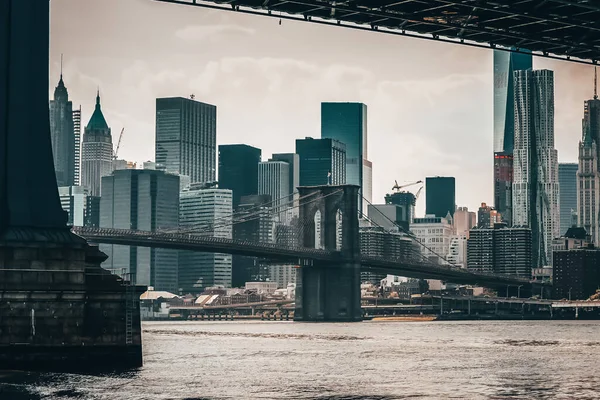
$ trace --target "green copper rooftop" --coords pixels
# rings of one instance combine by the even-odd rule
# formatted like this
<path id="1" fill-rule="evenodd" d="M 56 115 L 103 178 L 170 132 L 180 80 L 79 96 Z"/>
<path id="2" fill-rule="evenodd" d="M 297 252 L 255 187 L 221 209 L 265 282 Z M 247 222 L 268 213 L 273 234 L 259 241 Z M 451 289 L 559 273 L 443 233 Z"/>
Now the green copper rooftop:
<path id="1" fill-rule="evenodd" d="M 86 127 L 86 130 L 100 131 L 104 131 L 109 132 L 109 128 L 101 110 L 99 91 L 98 91 L 96 99 L 96 104 L 95 109 Z"/>

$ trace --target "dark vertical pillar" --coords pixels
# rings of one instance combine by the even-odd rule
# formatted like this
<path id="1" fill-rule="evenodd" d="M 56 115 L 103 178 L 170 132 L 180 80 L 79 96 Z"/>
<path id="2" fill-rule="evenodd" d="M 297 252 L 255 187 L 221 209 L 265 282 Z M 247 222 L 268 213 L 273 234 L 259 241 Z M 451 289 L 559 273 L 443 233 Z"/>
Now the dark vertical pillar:
<path id="1" fill-rule="evenodd" d="M 51 148 L 48 103 L 49 69 L 49 0 L 2 0 L 0 4 L 0 236 L 10 228 L 66 229 L 67 216 L 60 206 Z"/>
<path id="2" fill-rule="evenodd" d="M 342 212 L 342 243 L 339 262 L 313 264 L 308 261 L 298 270 L 295 321 L 362 321 L 360 301 L 360 255 L 358 217 L 358 186 L 350 185 L 334 186 L 299 187 L 300 197 L 307 200 L 300 205 L 300 221 L 303 221 L 302 242 L 305 247 L 314 247 L 315 227 L 312 221 L 317 210 L 321 211 L 321 233 L 326 250 L 336 251 L 337 235 L 336 219 L 338 210 Z M 312 193 L 317 195 L 305 197 Z M 314 201 L 318 195 L 319 201 Z"/>

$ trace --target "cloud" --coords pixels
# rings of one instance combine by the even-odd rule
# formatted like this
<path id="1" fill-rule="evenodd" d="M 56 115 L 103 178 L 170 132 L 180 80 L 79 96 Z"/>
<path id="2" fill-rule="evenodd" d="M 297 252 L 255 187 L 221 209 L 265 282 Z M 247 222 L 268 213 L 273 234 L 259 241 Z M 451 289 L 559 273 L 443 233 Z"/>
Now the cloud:
<path id="1" fill-rule="evenodd" d="M 209 40 L 217 36 L 228 35 L 247 36 L 256 34 L 254 29 L 252 29 L 237 25 L 223 24 L 218 25 L 188 26 L 184 28 L 180 29 L 175 32 L 175 36 L 180 39 L 187 41 L 196 41 Z"/>

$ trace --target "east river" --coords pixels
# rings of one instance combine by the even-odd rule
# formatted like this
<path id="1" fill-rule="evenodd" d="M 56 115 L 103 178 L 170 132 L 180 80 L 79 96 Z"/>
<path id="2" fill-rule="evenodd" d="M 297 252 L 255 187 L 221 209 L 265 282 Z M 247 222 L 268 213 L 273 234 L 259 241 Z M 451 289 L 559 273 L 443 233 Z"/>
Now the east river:
<path id="1" fill-rule="evenodd" d="M 600 399 L 600 321 L 395 322 L 371 322 L 350 324 L 321 324 L 280 322 L 144 322 L 144 367 L 134 372 L 96 376 L 71 374 L 33 374 L 0 372 L 0 400 L 41 399 L 160 399 L 189 400 L 228 399 L 326 399 L 345 400 L 374 399 L 378 400 L 405 399 Z"/>

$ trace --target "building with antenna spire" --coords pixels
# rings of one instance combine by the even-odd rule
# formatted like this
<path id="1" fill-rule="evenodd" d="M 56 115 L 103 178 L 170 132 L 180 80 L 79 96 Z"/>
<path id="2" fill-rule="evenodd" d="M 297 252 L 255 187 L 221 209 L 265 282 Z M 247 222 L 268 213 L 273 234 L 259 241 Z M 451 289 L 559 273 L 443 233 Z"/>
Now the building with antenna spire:
<path id="1" fill-rule="evenodd" d="M 578 226 L 583 227 L 591 238 L 591 242 L 598 246 L 600 243 L 599 220 L 600 206 L 600 163 L 598 162 L 600 158 L 600 99 L 598 99 L 597 84 L 597 71 L 595 68 L 594 75 L 594 93 L 593 98 L 584 102 L 584 116 L 582 122 L 582 139 L 579 143 L 579 164 L 577 174 L 577 222 Z"/>
<path id="2" fill-rule="evenodd" d="M 82 147 L 82 186 L 87 187 L 89 191 L 89 196 L 100 196 L 101 178 L 111 174 L 113 169 L 113 148 L 111 131 L 105 119 L 101 109 L 99 89 L 96 99 L 95 109 L 84 131 Z"/>
<path id="3" fill-rule="evenodd" d="M 75 136 L 72 103 L 68 97 L 68 92 L 63 80 L 62 63 L 62 54 L 61 57 L 61 69 L 60 78 L 54 92 L 54 99 L 49 102 L 50 127 L 54 166 L 56 174 L 57 186 L 71 186 L 75 185 L 76 157 L 76 140 Z"/>

